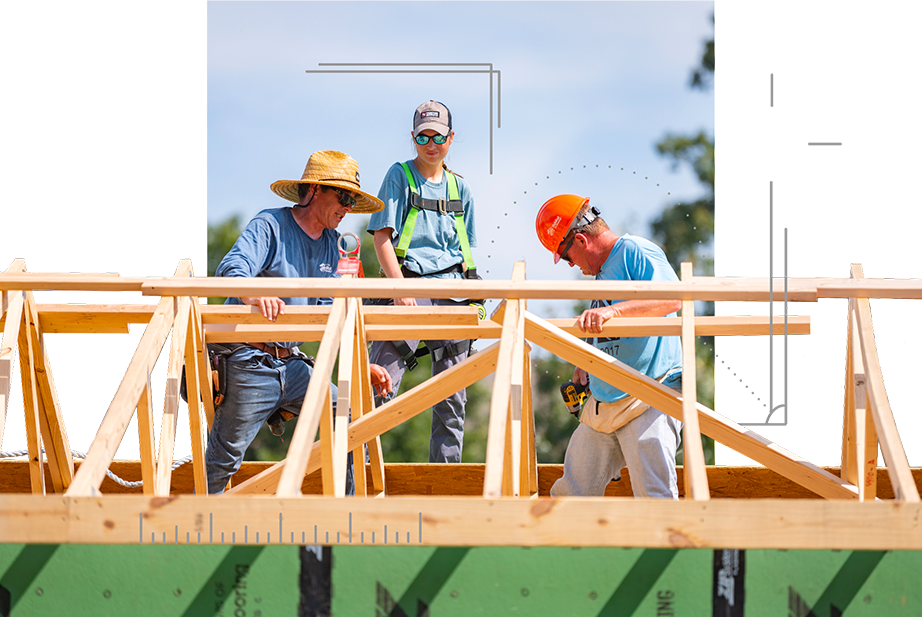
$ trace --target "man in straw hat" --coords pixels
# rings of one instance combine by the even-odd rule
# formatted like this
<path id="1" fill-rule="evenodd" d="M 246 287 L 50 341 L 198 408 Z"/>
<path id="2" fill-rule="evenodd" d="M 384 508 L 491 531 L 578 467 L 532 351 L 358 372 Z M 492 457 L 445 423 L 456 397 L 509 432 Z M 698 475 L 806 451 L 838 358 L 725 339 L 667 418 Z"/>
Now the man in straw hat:
<path id="1" fill-rule="evenodd" d="M 217 268 L 216 276 L 242 277 L 335 277 L 339 256 L 337 227 L 347 213 L 372 213 L 384 208 L 380 200 L 360 190 L 358 165 L 349 155 L 335 151 L 320 151 L 312 154 L 300 181 L 280 180 L 271 185 L 272 192 L 296 204 L 290 207 L 263 210 L 253 218 Z M 229 479 L 238 469 L 246 451 L 262 425 L 277 411 L 299 412 L 313 369 L 296 342 L 276 343 L 211 344 L 210 348 L 227 367 L 222 401 L 217 405 L 206 451 L 206 459 L 209 493 L 222 493 Z M 331 298 L 240 297 L 227 299 L 226 304 L 245 304 L 259 307 L 264 317 L 273 323 L 288 305 L 320 305 L 333 303 Z M 371 365 L 372 383 L 381 395 L 391 390 L 391 380 L 387 372 L 377 365 Z M 347 492 L 354 493 L 350 452 Z"/>

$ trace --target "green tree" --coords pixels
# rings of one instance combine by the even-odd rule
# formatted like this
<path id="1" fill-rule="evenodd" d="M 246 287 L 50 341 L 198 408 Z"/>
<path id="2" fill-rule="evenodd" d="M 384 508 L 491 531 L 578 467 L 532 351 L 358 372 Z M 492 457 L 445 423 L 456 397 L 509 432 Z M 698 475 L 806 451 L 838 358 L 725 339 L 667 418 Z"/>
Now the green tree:
<path id="1" fill-rule="evenodd" d="M 207 230 L 208 239 L 207 254 L 208 276 L 213 277 L 220 262 L 233 246 L 242 231 L 239 215 L 235 214 L 215 225 L 209 224 Z M 223 304 L 225 297 L 208 297 L 208 304 Z"/>
<path id="2" fill-rule="evenodd" d="M 674 268 L 678 271 L 682 262 L 693 261 L 696 275 L 713 276 L 713 252 L 715 191 L 714 137 L 700 130 L 697 134 L 687 135 L 669 133 L 655 145 L 658 154 L 671 161 L 673 170 L 685 165 L 690 166 L 705 192 L 690 201 L 669 205 L 651 224 L 654 240 L 661 245 Z M 698 400 L 709 407 L 714 408 L 714 356 L 713 337 L 699 337 L 696 352 L 697 386 Z M 690 88 L 706 91 L 712 87 L 715 68 L 715 53 L 714 38 L 705 42 L 698 66 L 691 72 Z M 702 436 L 707 464 L 714 464 L 714 441 L 709 437 Z M 714 315 L 714 302 L 699 302 L 696 312 L 702 315 Z M 681 463 L 682 453 L 676 459 Z"/>

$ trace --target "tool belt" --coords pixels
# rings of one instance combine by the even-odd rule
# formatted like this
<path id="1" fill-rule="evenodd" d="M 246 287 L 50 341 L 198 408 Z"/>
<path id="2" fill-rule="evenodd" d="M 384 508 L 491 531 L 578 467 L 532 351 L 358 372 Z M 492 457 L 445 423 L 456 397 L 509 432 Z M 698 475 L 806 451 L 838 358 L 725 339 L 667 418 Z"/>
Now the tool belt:
<path id="1" fill-rule="evenodd" d="M 242 347 L 247 346 L 253 347 L 278 359 L 287 359 L 293 356 L 300 356 L 313 367 L 313 357 L 306 356 L 296 349 L 281 347 L 259 343 L 219 343 L 217 344 L 208 344 L 207 347 L 212 371 L 211 382 L 214 403 L 216 407 L 222 404 L 226 393 L 227 359 Z M 186 379 L 186 368 L 184 364 L 182 371 L 180 386 L 180 395 L 183 401 L 188 402 Z"/>
<path id="2" fill-rule="evenodd" d="M 265 343 L 252 342 L 247 344 L 265 353 L 267 353 L 273 356 L 277 359 L 284 359 L 290 357 L 294 353 L 291 348 L 277 346 L 264 344 Z"/>

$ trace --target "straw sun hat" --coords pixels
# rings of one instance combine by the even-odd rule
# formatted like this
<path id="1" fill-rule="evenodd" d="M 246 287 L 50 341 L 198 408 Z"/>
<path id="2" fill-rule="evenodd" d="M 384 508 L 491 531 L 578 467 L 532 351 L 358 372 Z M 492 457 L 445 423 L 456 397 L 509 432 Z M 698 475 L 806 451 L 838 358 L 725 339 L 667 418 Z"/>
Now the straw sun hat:
<path id="1" fill-rule="evenodd" d="M 270 187 L 273 192 L 287 200 L 298 203 L 298 185 L 306 183 L 335 187 L 355 193 L 356 197 L 356 204 L 352 210 L 353 213 L 371 213 L 383 210 L 384 206 L 382 201 L 360 190 L 360 183 L 358 165 L 356 161 L 347 154 L 336 151 L 319 151 L 313 153 L 310 157 L 300 181 L 290 180 L 280 180 L 272 183 Z"/>

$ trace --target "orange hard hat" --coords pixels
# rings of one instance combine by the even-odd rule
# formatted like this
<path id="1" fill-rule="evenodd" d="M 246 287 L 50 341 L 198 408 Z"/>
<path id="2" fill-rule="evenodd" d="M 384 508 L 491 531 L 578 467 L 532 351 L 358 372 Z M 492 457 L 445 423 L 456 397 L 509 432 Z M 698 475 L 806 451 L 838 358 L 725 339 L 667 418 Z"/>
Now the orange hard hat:
<path id="1" fill-rule="evenodd" d="M 554 254 L 555 263 L 559 262 L 562 255 L 558 252 L 561 244 L 571 229 L 580 225 L 575 225 L 578 214 L 582 207 L 589 202 L 589 198 L 571 194 L 563 194 L 551 198 L 542 205 L 536 217 L 536 231 L 541 244 Z"/>

